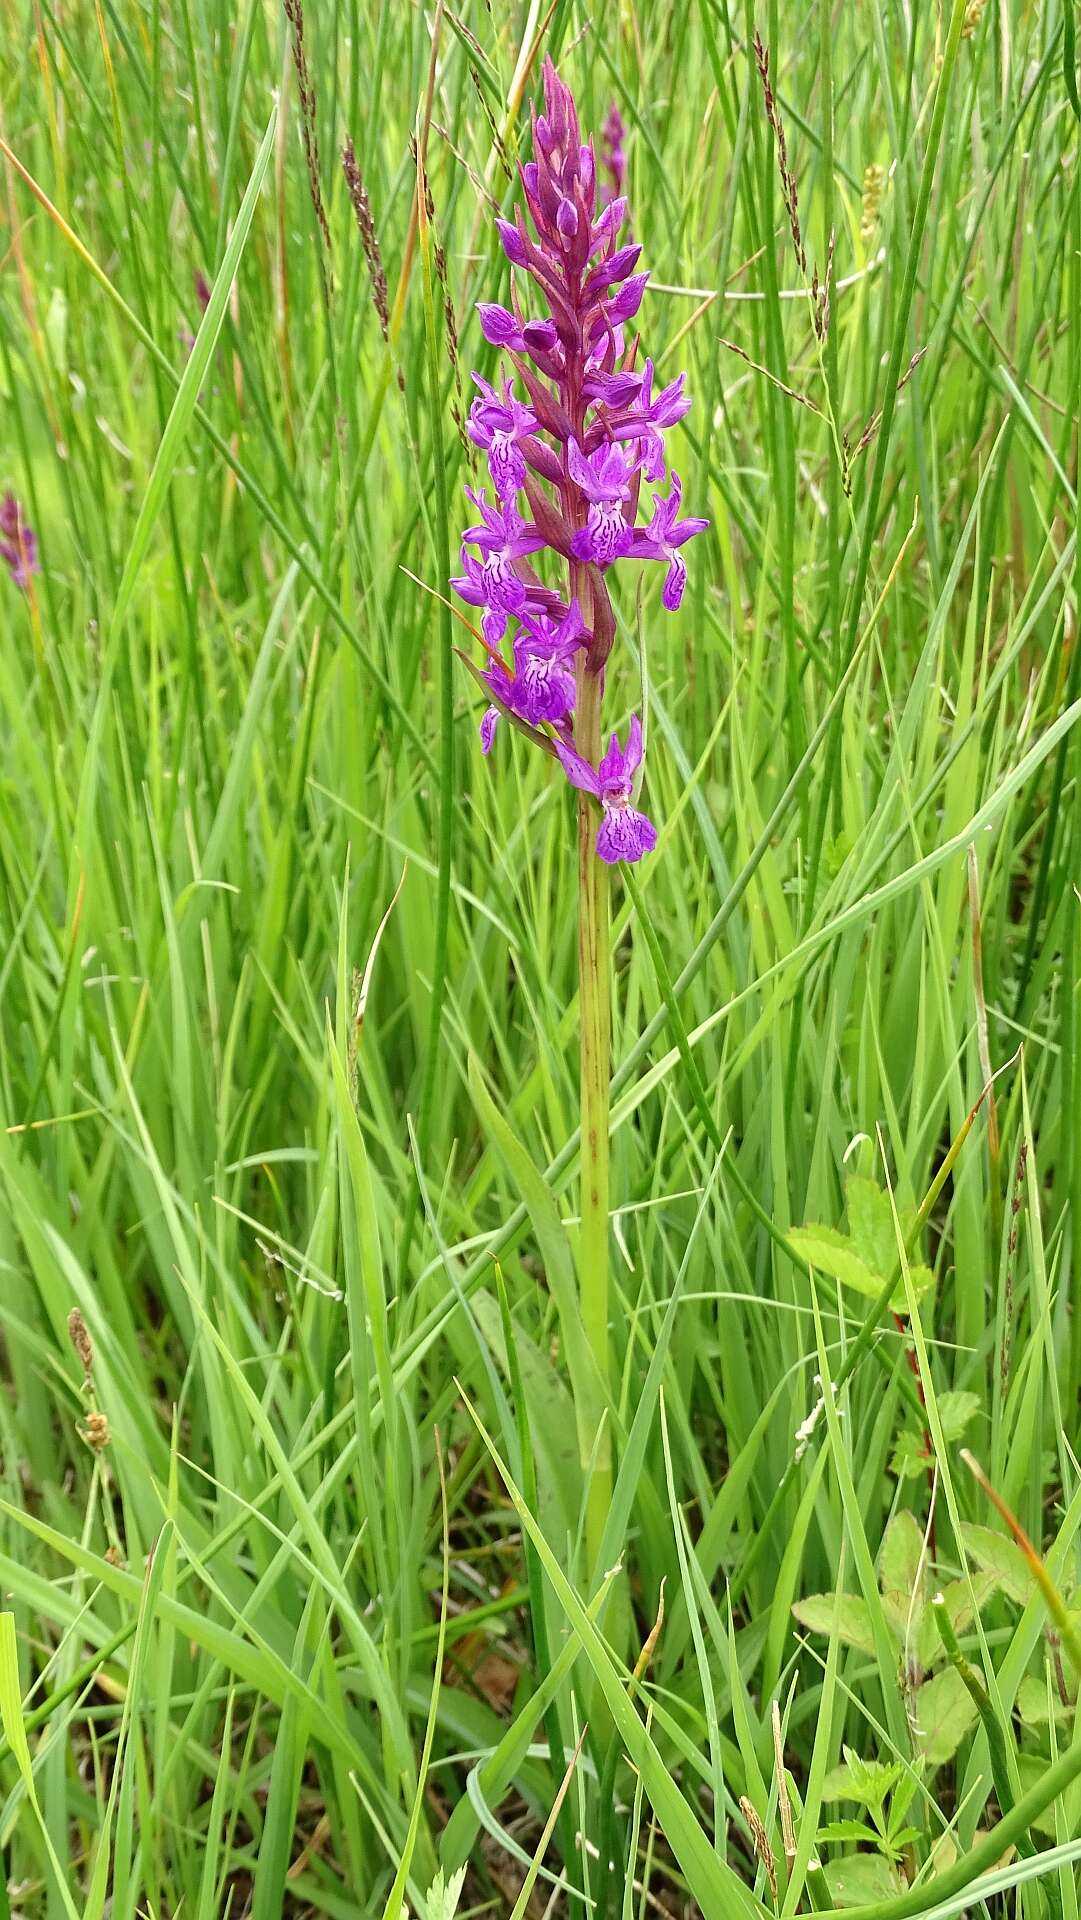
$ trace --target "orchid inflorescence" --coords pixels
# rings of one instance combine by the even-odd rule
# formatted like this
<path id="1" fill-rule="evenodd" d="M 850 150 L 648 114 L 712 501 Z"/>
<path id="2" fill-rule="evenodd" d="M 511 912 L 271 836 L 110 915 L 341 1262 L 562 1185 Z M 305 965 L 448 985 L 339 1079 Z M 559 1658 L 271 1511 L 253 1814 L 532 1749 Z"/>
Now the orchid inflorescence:
<path id="1" fill-rule="evenodd" d="M 680 516 L 680 477 L 667 469 L 663 434 L 689 410 L 683 375 L 661 387 L 651 360 L 636 368 L 638 340 L 626 343 L 626 330 L 638 311 L 649 274 L 635 271 L 642 248 L 618 241 L 628 210 L 622 193 L 600 203 L 593 142 L 582 144 L 574 99 L 548 59 L 544 67 L 545 113 L 533 116 L 533 160 L 520 171 L 534 238 L 519 207 L 514 222 L 496 220 L 510 265 L 531 279 L 548 309 L 546 317 L 525 318 L 514 290 L 511 305 L 477 304 L 484 338 L 507 355 L 525 396 L 507 376 L 494 385 L 479 376 L 468 425 L 470 439 L 486 453 L 492 491 L 465 489 L 479 517 L 463 536 L 462 573 L 452 584 L 465 602 L 481 610 L 481 636 L 489 661 L 480 675 L 493 699 L 480 724 L 482 750 L 490 752 L 501 711 L 557 756 L 571 784 L 599 801 L 602 813 L 595 850 L 606 862 L 637 860 L 656 845 L 656 828 L 632 803 L 643 750 L 640 719 L 633 717 L 625 750 L 615 736 L 596 768 L 583 756 L 573 728 L 586 676 L 602 678 L 615 635 L 615 618 L 604 574 L 622 558 L 664 562 L 663 604 L 678 609 L 687 579 L 681 547 L 708 522 Z M 543 550 L 566 566 L 565 592 L 544 584 L 532 563 Z M 642 481 L 652 490 L 652 514 L 638 525 Z M 500 652 L 512 621 L 511 659 Z"/>

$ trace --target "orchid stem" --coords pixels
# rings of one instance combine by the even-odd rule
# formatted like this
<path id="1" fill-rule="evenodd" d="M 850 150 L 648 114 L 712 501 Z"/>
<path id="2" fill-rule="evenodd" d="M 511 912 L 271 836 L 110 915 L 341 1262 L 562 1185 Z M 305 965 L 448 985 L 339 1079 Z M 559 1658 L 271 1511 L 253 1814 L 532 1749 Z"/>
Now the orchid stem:
<path id="1" fill-rule="evenodd" d="M 609 1120 L 611 1041 L 608 868 L 595 852 L 596 808 L 584 793 L 579 799 L 580 1096 L 582 1153 L 579 1277 L 582 1318 L 587 1340 L 605 1391 L 609 1382 Z M 603 1571 L 598 1562 L 612 1491 L 611 1428 L 607 1423 L 598 1440 L 588 1494 L 586 1517 L 587 1577 L 592 1586 Z M 600 675 L 582 673 L 578 726 L 579 749 L 595 766 L 600 758 Z"/>

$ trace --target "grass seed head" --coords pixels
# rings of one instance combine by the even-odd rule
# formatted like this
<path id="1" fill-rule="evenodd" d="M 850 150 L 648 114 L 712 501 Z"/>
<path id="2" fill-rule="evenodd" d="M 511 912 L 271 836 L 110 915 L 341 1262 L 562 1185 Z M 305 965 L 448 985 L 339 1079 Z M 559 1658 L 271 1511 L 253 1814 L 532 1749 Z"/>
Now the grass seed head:
<path id="1" fill-rule="evenodd" d="M 347 138 L 342 150 L 342 167 L 368 269 L 374 302 L 384 339 L 388 339 L 389 323 L 388 284 L 370 202 L 351 137 Z"/>
<path id="2" fill-rule="evenodd" d="M 82 1437 L 89 1448 L 96 1454 L 101 1454 L 109 1445 L 111 1436 L 109 1422 L 107 1416 L 99 1410 L 92 1410 L 87 1416 L 81 1431 Z"/>
<path id="3" fill-rule="evenodd" d="M 873 239 L 878 223 L 886 175 L 884 167 L 877 163 L 870 163 L 865 170 L 863 180 L 861 222 L 860 229 L 862 238 L 868 243 Z"/>
<path id="4" fill-rule="evenodd" d="M 74 1307 L 68 1316 L 68 1328 L 70 1341 L 88 1379 L 92 1373 L 94 1357 L 93 1345 L 80 1308 Z"/>

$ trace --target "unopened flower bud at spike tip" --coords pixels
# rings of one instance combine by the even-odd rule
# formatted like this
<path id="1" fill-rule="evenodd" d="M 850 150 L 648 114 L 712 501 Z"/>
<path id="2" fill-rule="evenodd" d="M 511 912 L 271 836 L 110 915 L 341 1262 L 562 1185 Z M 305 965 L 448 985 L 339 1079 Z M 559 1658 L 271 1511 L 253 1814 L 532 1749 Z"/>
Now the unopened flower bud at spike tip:
<path id="1" fill-rule="evenodd" d="M 505 308 L 494 303 L 478 303 L 477 309 L 485 339 L 492 345 L 499 347 L 514 347 L 520 350 L 522 343 L 521 329 L 515 317 Z"/>

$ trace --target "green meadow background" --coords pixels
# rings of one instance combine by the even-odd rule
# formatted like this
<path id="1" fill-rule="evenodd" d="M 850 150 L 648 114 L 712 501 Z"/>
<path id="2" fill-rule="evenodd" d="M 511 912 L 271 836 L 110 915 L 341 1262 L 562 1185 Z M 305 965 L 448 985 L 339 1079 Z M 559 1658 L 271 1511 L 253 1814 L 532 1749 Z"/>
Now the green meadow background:
<path id="1" fill-rule="evenodd" d="M 531 0 L 309 0 L 302 15 L 254 0 L 9 0 L 0 19 L 0 475 L 37 533 L 43 569 L 27 595 L 0 574 L 0 1856 L 0 1920 L 503 1915 L 1004 1914 L 1078 1916 L 1081 1333 L 1074 1238 L 1081 1187 L 1077 411 L 1081 364 L 1081 210 L 1072 0 L 796 0 Z M 583 1525 L 593 1446 L 570 1389 L 578 1196 L 575 836 L 572 795 L 508 728 L 482 761 L 468 635 L 443 601 L 477 457 L 460 435 L 472 367 L 493 374 L 472 303 L 507 296 L 488 198 L 509 209 L 545 49 L 598 129 L 614 99 L 626 120 L 632 224 L 653 274 L 641 334 L 666 380 L 685 367 L 695 405 L 672 439 L 689 512 L 709 514 L 680 613 L 664 612 L 659 569 L 620 569 L 608 715 L 648 714 L 647 798 L 660 846 L 614 893 L 612 1408 L 617 1474 L 601 1569 L 587 1566 Z M 339 157 L 352 139 L 389 292 L 386 339 Z M 798 268 L 752 37 L 764 41 L 808 259 Z M 963 1449 L 1035 1544 L 1026 1558 Z"/>

